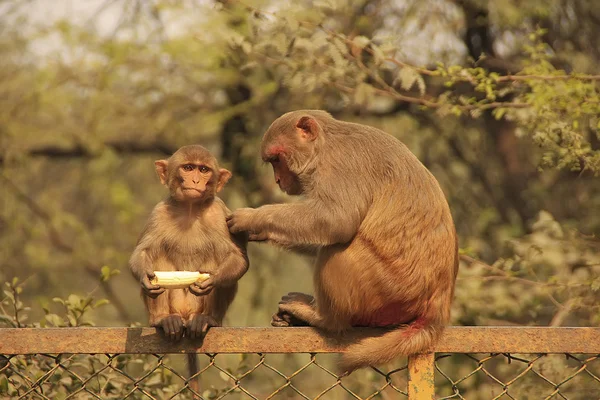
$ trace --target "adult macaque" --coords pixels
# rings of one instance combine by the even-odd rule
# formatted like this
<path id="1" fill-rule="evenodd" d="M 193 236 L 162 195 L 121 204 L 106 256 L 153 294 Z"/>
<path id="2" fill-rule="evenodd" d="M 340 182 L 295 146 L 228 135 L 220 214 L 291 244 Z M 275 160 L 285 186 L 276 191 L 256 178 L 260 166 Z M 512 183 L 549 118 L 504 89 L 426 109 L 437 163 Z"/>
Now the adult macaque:
<path id="1" fill-rule="evenodd" d="M 200 145 L 183 146 L 167 160 L 155 161 L 156 170 L 162 184 L 169 188 L 170 196 L 155 207 L 143 231 L 129 262 L 131 272 L 140 283 L 151 326 L 161 327 L 168 338 L 178 341 L 184 335 L 194 338 L 203 336 L 209 327 L 220 326 L 227 310 L 237 292 L 237 282 L 244 274 L 249 266 L 246 250 L 246 235 L 231 235 L 226 224 L 227 206 L 216 196 L 232 175 L 229 171 L 219 167 L 216 158 L 206 149 Z M 154 271 L 197 271 L 210 274 L 209 278 L 180 289 L 166 289 L 150 282 L 156 277 Z M 189 354 L 188 359 L 192 375 L 196 373 L 196 354 Z"/>
<path id="2" fill-rule="evenodd" d="M 435 178 L 402 143 L 387 133 L 372 127 L 337 120 L 324 111 L 308 110 L 287 113 L 273 122 L 263 137 L 261 153 L 263 160 L 271 163 L 278 186 L 289 195 L 305 195 L 305 201 L 289 204 L 267 205 L 256 209 L 244 208 L 235 211 L 227 220 L 231 233 L 249 232 L 249 241 L 268 241 L 292 250 L 316 251 L 317 257 L 314 278 L 315 297 L 299 293 L 290 293 L 281 299 L 278 312 L 273 317 L 272 326 L 304 324 L 335 332 L 358 326 L 395 328 L 380 336 L 368 338 L 350 346 L 342 358 L 341 367 L 348 372 L 361 367 L 387 362 L 398 356 L 425 352 L 430 350 L 448 322 L 458 266 L 457 236 L 447 201 Z"/>

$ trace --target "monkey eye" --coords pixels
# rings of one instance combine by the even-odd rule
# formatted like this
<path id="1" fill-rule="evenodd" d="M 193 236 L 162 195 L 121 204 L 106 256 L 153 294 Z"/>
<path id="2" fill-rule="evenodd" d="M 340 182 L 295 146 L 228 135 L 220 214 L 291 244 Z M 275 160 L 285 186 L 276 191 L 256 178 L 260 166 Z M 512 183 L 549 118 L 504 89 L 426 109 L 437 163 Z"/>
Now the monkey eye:
<path id="1" fill-rule="evenodd" d="M 195 165 L 189 164 L 184 164 L 182 167 L 184 171 L 193 171 L 195 167 L 193 166 Z"/>
<path id="2" fill-rule="evenodd" d="M 209 167 L 203 165 L 202 167 L 201 165 L 199 169 L 201 173 L 206 173 L 210 172 L 210 168 L 207 168 Z"/>

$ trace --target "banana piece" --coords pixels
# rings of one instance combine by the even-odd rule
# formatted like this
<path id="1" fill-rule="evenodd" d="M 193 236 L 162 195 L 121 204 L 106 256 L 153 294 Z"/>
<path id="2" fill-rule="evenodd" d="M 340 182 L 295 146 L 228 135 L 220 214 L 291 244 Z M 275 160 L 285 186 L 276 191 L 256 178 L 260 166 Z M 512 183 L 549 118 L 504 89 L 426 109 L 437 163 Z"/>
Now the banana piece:
<path id="1" fill-rule="evenodd" d="M 187 288 L 196 281 L 202 282 L 210 277 L 210 275 L 206 273 L 202 273 L 195 271 L 154 271 L 155 277 L 151 281 L 151 283 L 167 289 Z"/>

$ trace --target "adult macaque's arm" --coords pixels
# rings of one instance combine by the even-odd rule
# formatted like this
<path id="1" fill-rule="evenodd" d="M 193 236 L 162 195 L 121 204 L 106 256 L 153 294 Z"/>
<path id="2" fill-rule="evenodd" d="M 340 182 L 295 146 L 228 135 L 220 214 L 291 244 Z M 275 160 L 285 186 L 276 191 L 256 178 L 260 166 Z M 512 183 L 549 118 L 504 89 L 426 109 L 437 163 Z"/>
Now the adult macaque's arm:
<path id="1" fill-rule="evenodd" d="M 339 243 L 347 243 L 355 236 L 360 224 L 360 216 L 357 210 L 342 210 L 335 207 L 327 207 L 319 202 L 310 200 L 303 202 L 288 204 L 266 205 L 256 209 L 244 208 L 236 210 L 228 219 L 228 225 L 232 233 L 245 231 L 249 233 L 249 240 L 262 241 L 266 240 L 274 242 L 285 247 L 299 247 L 326 246 Z"/>

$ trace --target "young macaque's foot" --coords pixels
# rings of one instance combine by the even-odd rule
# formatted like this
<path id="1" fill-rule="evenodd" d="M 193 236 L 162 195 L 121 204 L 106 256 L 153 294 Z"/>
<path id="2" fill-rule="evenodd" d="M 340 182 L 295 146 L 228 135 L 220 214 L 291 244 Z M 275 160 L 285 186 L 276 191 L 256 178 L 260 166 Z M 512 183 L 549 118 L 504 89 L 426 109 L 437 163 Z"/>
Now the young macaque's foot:
<path id="1" fill-rule="evenodd" d="M 188 321 L 187 326 L 187 332 L 188 336 L 192 339 L 203 337 L 206 333 L 210 327 L 216 327 L 221 325 L 211 316 L 198 314 Z"/>
<path id="2" fill-rule="evenodd" d="M 176 341 L 180 340 L 182 338 L 184 330 L 184 325 L 183 320 L 180 315 L 176 314 L 172 314 L 162 319 L 161 324 L 163 330 L 166 336 L 170 339 Z"/>
<path id="3" fill-rule="evenodd" d="M 280 311 L 275 313 L 272 317 L 271 325 L 275 327 L 280 327 L 301 326 L 311 326 L 307 322 L 303 321 L 286 312 Z"/>

